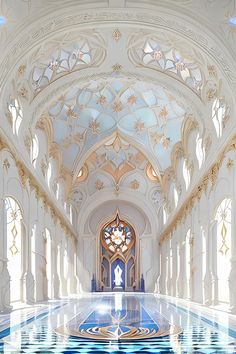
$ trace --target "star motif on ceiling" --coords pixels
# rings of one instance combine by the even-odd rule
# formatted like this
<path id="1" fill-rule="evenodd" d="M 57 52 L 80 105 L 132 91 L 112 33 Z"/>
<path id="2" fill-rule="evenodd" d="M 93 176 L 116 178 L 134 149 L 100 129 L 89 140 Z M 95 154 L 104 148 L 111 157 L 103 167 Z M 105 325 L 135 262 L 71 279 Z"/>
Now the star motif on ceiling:
<path id="1" fill-rule="evenodd" d="M 100 124 L 95 118 L 94 120 L 90 122 L 89 127 L 92 131 L 93 134 L 98 134 L 99 132 Z"/>
<path id="2" fill-rule="evenodd" d="M 106 102 L 106 97 L 103 95 L 101 95 L 98 99 L 97 104 L 104 105 Z"/>
<path id="3" fill-rule="evenodd" d="M 134 127 L 137 132 L 142 132 L 145 128 L 145 123 L 142 121 L 139 120 L 135 122 Z"/>
<path id="4" fill-rule="evenodd" d="M 159 117 L 162 118 L 166 119 L 168 115 L 168 111 L 165 105 L 161 110 L 159 114 Z"/>
<path id="5" fill-rule="evenodd" d="M 157 132 L 156 132 L 151 135 L 154 143 L 154 145 L 156 145 L 160 143 L 163 136 L 164 135 Z"/>
<path id="6" fill-rule="evenodd" d="M 123 108 L 122 105 L 123 104 L 119 101 L 118 101 L 114 103 L 113 106 L 113 112 L 121 112 Z"/>
<path id="7" fill-rule="evenodd" d="M 74 112 L 75 111 L 71 108 L 73 107 L 69 107 L 66 113 L 69 118 L 71 118 L 76 119 L 80 117 Z"/>
<path id="8" fill-rule="evenodd" d="M 97 181 L 96 179 L 95 186 L 96 190 L 102 190 L 104 188 L 104 184 L 103 181 L 102 181 L 98 179 Z"/>
<path id="9" fill-rule="evenodd" d="M 135 104 L 136 104 L 137 100 L 136 96 L 135 95 L 131 95 L 128 99 L 128 103 L 132 105 Z"/>

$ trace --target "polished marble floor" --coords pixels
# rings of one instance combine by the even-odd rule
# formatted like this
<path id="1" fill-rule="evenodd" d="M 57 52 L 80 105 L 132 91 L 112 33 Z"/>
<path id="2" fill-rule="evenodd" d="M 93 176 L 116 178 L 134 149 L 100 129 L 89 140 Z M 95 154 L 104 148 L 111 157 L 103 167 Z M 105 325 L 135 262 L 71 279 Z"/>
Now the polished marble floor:
<path id="1" fill-rule="evenodd" d="M 0 353 L 95 353 L 182 353 L 236 353 L 236 316 L 231 315 L 168 297 L 149 294 L 103 294 L 89 294 L 72 298 L 40 304 L 34 307 L 28 307 L 13 311 L 10 315 L 0 315 Z"/>

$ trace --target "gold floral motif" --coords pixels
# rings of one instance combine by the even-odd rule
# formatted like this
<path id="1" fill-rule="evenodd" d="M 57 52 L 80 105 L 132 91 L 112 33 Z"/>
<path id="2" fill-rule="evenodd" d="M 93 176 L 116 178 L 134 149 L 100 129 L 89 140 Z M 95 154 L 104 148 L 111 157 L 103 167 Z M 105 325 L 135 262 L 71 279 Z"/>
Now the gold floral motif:
<path id="1" fill-rule="evenodd" d="M 122 111 L 123 107 L 121 101 L 116 101 L 118 102 L 114 102 L 113 107 L 113 112 L 117 112 L 117 113 Z"/>
<path id="2" fill-rule="evenodd" d="M 136 179 L 130 182 L 130 188 L 134 190 L 140 189 L 139 188 L 140 184 L 139 181 L 137 181 Z"/>
<path id="3" fill-rule="evenodd" d="M 99 133 L 100 125 L 100 123 L 96 120 L 98 119 L 94 119 L 94 120 L 90 122 L 89 127 L 92 131 L 93 134 L 97 134 Z"/>
<path id="4" fill-rule="evenodd" d="M 120 72 L 122 69 L 122 65 L 117 63 L 118 64 L 114 64 L 112 67 L 113 72 Z"/>
<path id="5" fill-rule="evenodd" d="M 73 107 L 69 107 L 66 113 L 69 118 L 78 119 L 79 117 L 72 108 Z"/>
<path id="6" fill-rule="evenodd" d="M 119 41 L 121 37 L 121 33 L 119 29 L 118 28 L 114 30 L 112 34 L 113 38 L 118 42 Z"/>
<path id="7" fill-rule="evenodd" d="M 234 165 L 234 163 L 232 159 L 230 158 L 229 158 L 226 165 L 228 169 L 231 169 Z"/>
<path id="8" fill-rule="evenodd" d="M 209 75 L 214 77 L 217 78 L 217 71 L 215 66 L 213 65 L 209 65 L 207 66 Z"/>
<path id="9" fill-rule="evenodd" d="M 213 99 L 215 96 L 216 98 L 217 89 L 215 88 L 211 88 L 207 91 L 206 96 L 207 100 L 209 101 Z"/>
<path id="10" fill-rule="evenodd" d="M 3 163 L 3 167 L 8 171 L 9 167 L 10 169 L 10 164 L 8 160 L 9 159 L 4 159 Z"/>
<path id="11" fill-rule="evenodd" d="M 161 51 L 162 50 L 157 50 L 153 52 L 153 56 L 154 60 L 159 61 L 161 58 L 162 60 L 163 54 Z"/>
<path id="12" fill-rule="evenodd" d="M 102 181 L 98 179 L 95 183 L 95 187 L 97 191 L 98 189 L 98 191 L 103 189 L 104 188 L 104 184 L 103 181 Z"/>
<path id="13" fill-rule="evenodd" d="M 28 92 L 28 91 L 24 86 L 22 87 L 17 91 L 19 92 L 17 92 L 20 97 L 27 98 Z"/>
<path id="14" fill-rule="evenodd" d="M 97 104 L 104 105 L 106 102 L 106 97 L 103 95 L 101 95 L 98 99 Z"/>
<path id="15" fill-rule="evenodd" d="M 132 105 L 136 104 L 137 100 L 136 96 L 134 95 L 132 95 L 128 98 L 127 102 Z"/>
<path id="16" fill-rule="evenodd" d="M 161 110 L 159 114 L 159 117 L 165 119 L 166 119 L 168 115 L 168 111 L 165 105 Z"/>
<path id="17" fill-rule="evenodd" d="M 18 69 L 18 74 L 21 75 L 19 76 L 24 75 L 26 69 L 26 65 L 22 64 L 23 65 L 20 65 Z"/>
<path id="18" fill-rule="evenodd" d="M 139 120 L 134 123 L 134 129 L 137 130 L 135 131 L 139 133 L 142 132 L 145 128 L 145 123 L 142 121 Z"/>

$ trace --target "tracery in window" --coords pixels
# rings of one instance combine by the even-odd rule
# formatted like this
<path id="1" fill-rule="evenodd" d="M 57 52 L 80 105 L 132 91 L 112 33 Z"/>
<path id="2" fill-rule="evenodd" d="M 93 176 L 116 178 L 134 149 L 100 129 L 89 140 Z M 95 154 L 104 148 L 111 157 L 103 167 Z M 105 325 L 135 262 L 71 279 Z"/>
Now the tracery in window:
<path id="1" fill-rule="evenodd" d="M 20 105 L 18 100 L 16 98 L 11 100 L 8 106 L 8 108 L 10 115 L 12 123 L 12 128 L 13 134 L 14 134 L 18 135 L 20 126 L 23 118 L 23 114 L 22 109 Z"/>
<path id="2" fill-rule="evenodd" d="M 220 235 L 220 240 L 218 250 L 222 255 L 226 255 L 230 248 L 231 240 L 231 199 L 224 199 L 221 203 L 217 210 L 216 217 L 217 222 L 218 220 L 218 232 Z"/>
<path id="3" fill-rule="evenodd" d="M 140 34 L 138 34 L 133 37 L 131 42 L 135 44 L 130 51 L 131 56 L 133 60 L 143 65 L 155 68 L 173 74 L 197 92 L 200 92 L 203 86 L 204 80 L 204 75 L 199 63 L 196 59 L 196 50 L 189 48 L 188 56 L 181 50 L 172 45 L 173 39 L 152 37 L 140 39 Z"/>
<path id="4" fill-rule="evenodd" d="M 7 197 L 5 200 L 6 217 L 7 227 L 7 248 L 8 268 L 11 279 L 11 288 L 10 292 L 11 296 L 11 301 L 21 301 L 21 281 L 20 281 L 22 273 L 22 213 L 20 208 L 17 202 L 12 197 Z"/>
<path id="5" fill-rule="evenodd" d="M 103 231 L 102 237 L 102 241 L 106 248 L 108 248 L 111 252 L 115 253 L 118 252 L 123 253 L 125 252 L 133 246 L 134 240 L 134 232 L 130 226 L 119 218 L 119 217 L 118 213 L 115 219 L 115 220 L 108 225 L 107 225 Z"/>
<path id="6" fill-rule="evenodd" d="M 198 160 L 199 168 L 200 169 L 205 158 L 205 150 L 203 146 L 203 139 L 199 137 L 201 136 L 198 133 L 196 140 L 196 155 Z"/>

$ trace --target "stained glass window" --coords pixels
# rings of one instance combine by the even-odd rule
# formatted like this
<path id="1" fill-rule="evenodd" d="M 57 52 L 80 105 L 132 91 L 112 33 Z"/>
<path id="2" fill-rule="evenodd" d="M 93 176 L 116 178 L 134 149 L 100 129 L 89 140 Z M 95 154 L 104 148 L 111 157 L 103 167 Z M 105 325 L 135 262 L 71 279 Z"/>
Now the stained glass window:
<path id="1" fill-rule="evenodd" d="M 115 220 L 106 226 L 103 232 L 102 238 L 104 243 L 105 247 L 113 253 L 118 252 L 124 253 L 125 252 L 132 247 L 132 246 L 134 242 L 134 237 L 132 228 L 126 223 L 119 219 L 119 216 L 117 215 Z"/>

